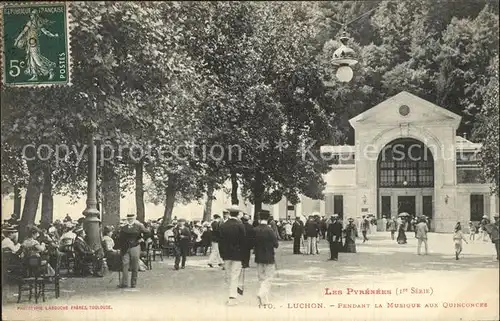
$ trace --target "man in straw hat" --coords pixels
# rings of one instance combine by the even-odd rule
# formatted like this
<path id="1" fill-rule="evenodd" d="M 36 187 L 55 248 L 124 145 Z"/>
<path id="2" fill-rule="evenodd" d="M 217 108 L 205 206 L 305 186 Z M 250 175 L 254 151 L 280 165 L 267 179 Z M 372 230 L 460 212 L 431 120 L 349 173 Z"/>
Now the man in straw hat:
<path id="1" fill-rule="evenodd" d="M 140 251 L 140 240 L 148 236 L 149 232 L 142 223 L 136 220 L 136 214 L 127 214 L 127 224 L 120 229 L 119 240 L 119 247 L 122 260 L 122 271 L 123 273 L 121 281 L 118 287 L 120 288 L 124 288 L 128 287 L 128 281 L 129 269 L 131 269 L 131 287 L 136 288 L 139 267 Z"/>
<path id="2" fill-rule="evenodd" d="M 274 249 L 279 247 L 277 236 L 268 224 L 268 220 L 270 216 L 268 211 L 262 210 L 259 214 L 260 220 L 259 225 L 255 229 L 255 261 L 257 264 L 258 280 L 259 278 L 260 286 L 257 295 L 259 302 L 259 306 L 265 304 L 269 304 L 269 293 L 271 288 L 271 284 L 270 282 L 275 273 L 275 253 Z"/>
<path id="3" fill-rule="evenodd" d="M 229 217 L 227 221 L 220 226 L 219 235 L 219 248 L 221 256 L 224 261 L 226 281 L 229 286 L 229 299 L 227 302 L 228 305 L 233 305 L 237 304 L 236 298 L 238 293 L 238 283 L 242 269 L 243 251 L 245 244 L 246 234 L 244 225 L 238 218 L 240 211 L 236 206 L 233 206 L 228 209 Z"/>
<path id="4" fill-rule="evenodd" d="M 185 226 L 186 220 L 182 218 L 178 220 L 177 226 L 173 230 L 174 233 L 175 255 L 174 270 L 179 270 L 179 263 L 181 263 L 181 268 L 183 269 L 185 268 L 186 258 L 189 249 L 189 245 L 191 238 L 191 233 L 189 229 Z M 182 264 L 181 261 L 181 256 L 182 258 Z"/>
<path id="5" fill-rule="evenodd" d="M 2 250 L 9 250 L 14 253 L 18 252 L 21 246 L 17 241 L 17 230 L 11 227 L 7 227 L 2 230 L 2 231 L 5 237 L 1 242 L 1 246 Z"/>
<path id="6" fill-rule="evenodd" d="M 94 250 L 89 246 L 85 240 L 86 233 L 81 225 L 75 228 L 74 232 L 76 235 L 73 246 L 76 256 L 80 258 L 82 263 L 86 264 L 91 263 L 94 271 L 88 271 L 95 276 L 99 277 L 103 277 L 102 270 L 102 265 L 103 253 L 100 249 Z"/>

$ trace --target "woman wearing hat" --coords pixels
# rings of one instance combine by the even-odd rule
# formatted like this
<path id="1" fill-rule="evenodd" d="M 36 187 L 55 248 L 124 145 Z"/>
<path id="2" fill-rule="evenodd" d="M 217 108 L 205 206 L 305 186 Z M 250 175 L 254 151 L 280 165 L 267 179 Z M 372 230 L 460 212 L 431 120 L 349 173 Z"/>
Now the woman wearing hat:
<path id="1" fill-rule="evenodd" d="M 346 237 L 345 244 L 345 252 L 348 253 L 356 253 L 356 245 L 355 241 L 358 236 L 358 232 L 353 218 L 348 218 L 348 223 L 344 229 Z"/>
<path id="2" fill-rule="evenodd" d="M 407 242 L 406 232 L 405 234 L 407 224 L 408 224 L 405 217 L 400 218 L 402 219 L 401 223 L 399 225 L 398 229 L 397 243 L 400 244 L 406 244 Z"/>
<path id="3" fill-rule="evenodd" d="M 489 220 L 487 215 L 484 215 L 482 218 L 482 220 L 480 222 L 482 238 L 483 242 L 487 242 L 488 234 L 487 229 L 486 231 L 486 227 L 489 223 L 490 225 L 490 220 Z"/>
<path id="4" fill-rule="evenodd" d="M 149 232 L 142 223 L 136 220 L 135 214 L 127 214 L 127 224 L 122 227 L 121 228 L 119 236 L 119 246 L 122 259 L 122 271 L 123 275 L 120 283 L 117 287 L 124 288 L 128 287 L 128 282 L 129 268 L 132 271 L 130 284 L 132 288 L 136 287 L 139 268 L 140 250 L 140 239 L 148 237 Z"/>
<path id="5" fill-rule="evenodd" d="M 28 229 L 27 236 L 23 242 L 22 245 L 25 257 L 34 256 L 42 256 L 40 255 L 47 250 L 45 243 L 40 243 L 37 239 L 39 238 L 41 230 L 34 226 Z M 46 260 L 42 260 L 42 265 L 46 267 L 46 271 L 48 276 L 54 276 L 55 272 L 53 268 L 48 264 Z"/>

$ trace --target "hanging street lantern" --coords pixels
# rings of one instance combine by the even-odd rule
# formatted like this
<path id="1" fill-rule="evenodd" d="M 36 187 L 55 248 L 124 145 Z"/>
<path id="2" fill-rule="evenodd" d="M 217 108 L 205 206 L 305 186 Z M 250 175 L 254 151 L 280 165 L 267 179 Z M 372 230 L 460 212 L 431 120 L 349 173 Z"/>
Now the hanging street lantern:
<path id="1" fill-rule="evenodd" d="M 331 61 L 334 66 L 337 66 L 336 76 L 339 81 L 344 82 L 348 82 L 352 80 L 353 76 L 353 71 L 351 67 L 357 64 L 356 55 L 355 51 L 347 46 L 349 39 L 345 30 L 339 40 L 342 44 L 334 53 Z"/>

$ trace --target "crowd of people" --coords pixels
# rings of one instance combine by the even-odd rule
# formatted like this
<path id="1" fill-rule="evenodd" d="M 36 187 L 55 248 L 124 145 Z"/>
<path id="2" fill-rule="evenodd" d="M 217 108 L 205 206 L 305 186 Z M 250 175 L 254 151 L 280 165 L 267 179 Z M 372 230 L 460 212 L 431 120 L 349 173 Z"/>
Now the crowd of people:
<path id="1" fill-rule="evenodd" d="M 369 235 L 377 231 L 377 222 L 372 214 L 344 220 L 337 213 L 328 218 L 314 214 L 307 217 L 299 216 L 293 220 L 289 217 L 275 221 L 268 211 L 262 210 L 254 221 L 246 214 L 235 208 L 229 208 L 220 216 L 216 213 L 211 221 L 187 221 L 183 218 L 165 222 L 161 219 L 139 222 L 134 214 L 128 214 L 119 226 L 102 226 L 102 247 L 93 248 L 89 245 L 83 225 L 84 217 L 74 221 L 68 214 L 63 221 L 58 220 L 48 225 L 29 226 L 22 242 L 18 243 L 19 218 L 15 215 L 5 221 L 2 230 L 2 250 L 18 255 L 20 259 L 34 255 L 41 257 L 47 275 L 51 276 L 67 251 L 74 251 L 80 274 L 101 277 L 106 269 L 123 272 L 123 276 L 118 284 L 118 288 L 137 287 L 138 271 L 144 271 L 148 268 L 142 260 L 144 251 L 149 248 L 164 249 L 171 248 L 175 257 L 173 270 L 185 269 L 187 257 L 191 255 L 209 255 L 207 264 L 209 268 L 218 267 L 225 271 L 228 288 L 228 305 L 236 304 L 238 294 L 243 294 L 245 269 L 249 268 L 251 253 L 255 255 L 260 286 L 258 293 L 259 304 L 267 304 L 271 285 L 270 281 L 275 272 L 274 250 L 278 247 L 280 240 L 287 241 L 293 239 L 293 254 L 319 255 L 318 243 L 322 238 L 329 243 L 330 255 L 329 260 L 338 261 L 339 252 L 356 253 L 356 241 L 360 238 L 366 243 Z M 407 215 L 389 218 L 382 217 L 378 231 L 389 232 L 393 241 L 396 237 L 397 244 L 407 244 L 407 231 L 414 232 L 417 240 L 417 254 L 422 255 L 420 247 L 424 246 L 424 255 L 428 254 L 427 235 L 430 229 L 430 222 L 426 216 L 414 217 Z M 485 215 L 477 227 L 469 222 L 469 239 L 465 237 L 460 222 L 456 224 L 453 235 L 456 260 L 460 258 L 464 242 L 473 241 L 479 230 L 484 241 L 488 239 L 494 243 L 498 261 L 499 241 L 499 222 L 497 214 L 492 224 Z"/>

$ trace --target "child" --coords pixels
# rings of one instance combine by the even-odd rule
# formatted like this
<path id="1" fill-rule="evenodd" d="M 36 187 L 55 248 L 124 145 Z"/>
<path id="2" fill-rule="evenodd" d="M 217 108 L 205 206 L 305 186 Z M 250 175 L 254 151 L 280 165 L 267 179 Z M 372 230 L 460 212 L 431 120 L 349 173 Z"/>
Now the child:
<path id="1" fill-rule="evenodd" d="M 455 248 L 456 260 L 459 260 L 459 256 L 462 251 L 462 240 L 466 242 L 468 245 L 468 243 L 462 232 L 460 222 L 457 222 L 456 226 L 455 227 L 455 231 L 453 235 L 453 239 L 455 244 Z"/>
<path id="2" fill-rule="evenodd" d="M 475 225 L 470 220 L 469 222 L 469 240 L 475 240 L 475 234 L 477 233 L 477 229 Z"/>

